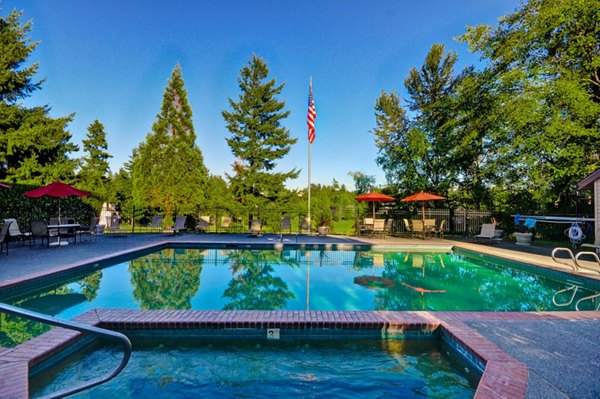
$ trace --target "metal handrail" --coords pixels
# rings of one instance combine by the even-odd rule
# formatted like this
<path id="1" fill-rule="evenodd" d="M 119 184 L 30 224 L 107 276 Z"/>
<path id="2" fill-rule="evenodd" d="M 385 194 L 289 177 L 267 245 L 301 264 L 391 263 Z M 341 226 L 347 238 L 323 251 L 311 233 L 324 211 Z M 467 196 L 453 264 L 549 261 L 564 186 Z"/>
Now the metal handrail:
<path id="1" fill-rule="evenodd" d="M 95 335 L 120 341 L 123 345 L 124 349 L 124 356 L 117 368 L 111 373 L 99 378 L 94 379 L 78 386 L 53 393 L 43 398 L 62 398 L 80 392 L 107 382 L 119 374 L 127 364 L 131 356 L 132 350 L 132 346 L 130 340 L 124 335 L 120 333 L 72 321 L 59 319 L 46 315 L 24 309 L 1 303 L 0 304 L 0 311 L 12 315 L 22 317 L 39 322 Z"/>
<path id="2" fill-rule="evenodd" d="M 556 247 L 558 248 L 554 248 L 551 254 L 552 259 L 557 263 L 569 266 L 575 271 L 579 268 L 581 267 L 580 266 L 577 261 L 577 260 L 572 251 L 568 248 L 560 247 Z M 557 255 L 560 252 L 565 252 L 568 254 L 570 258 L 573 262 L 573 264 L 565 263 L 567 262 L 562 262 L 558 260 Z"/>
<path id="3" fill-rule="evenodd" d="M 597 298 L 600 298 L 600 293 L 598 293 L 582 298 L 576 302 L 576 303 L 575 307 L 577 311 L 580 311 L 579 306 L 580 303 L 584 301 L 592 301 Z M 600 300 L 597 305 L 595 310 L 598 311 L 600 308 Z"/>
<path id="4" fill-rule="evenodd" d="M 571 304 L 575 298 L 577 292 L 580 287 L 576 286 L 577 285 L 573 285 L 569 287 L 558 291 L 553 295 L 552 300 L 553 304 L 558 307 L 567 306 L 571 305 Z M 558 303 L 556 299 L 556 296 L 565 292 L 571 291 L 569 290 L 574 290 L 569 301 Z"/>

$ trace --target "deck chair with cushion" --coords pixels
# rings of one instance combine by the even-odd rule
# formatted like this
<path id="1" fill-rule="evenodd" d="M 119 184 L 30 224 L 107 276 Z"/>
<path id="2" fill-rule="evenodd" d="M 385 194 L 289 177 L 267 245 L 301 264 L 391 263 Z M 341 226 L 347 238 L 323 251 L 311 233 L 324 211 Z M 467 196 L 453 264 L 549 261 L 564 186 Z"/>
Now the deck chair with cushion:
<path id="1" fill-rule="evenodd" d="M 181 230 L 186 230 L 186 226 L 187 216 L 177 216 L 174 223 L 173 227 L 165 229 L 166 234 L 167 233 L 178 234 Z"/>
<path id="2" fill-rule="evenodd" d="M 4 246 L 6 249 L 6 255 L 8 255 L 8 245 L 10 238 L 9 234 L 9 230 L 10 226 L 13 223 L 10 221 L 6 221 L 6 219 L 3 223 L 2 227 L 0 230 L 0 255 L 3 251 Z"/>
<path id="3" fill-rule="evenodd" d="M 374 219 L 371 234 L 375 236 L 376 235 L 382 237 L 385 233 L 385 220 L 383 219 Z"/>
<path id="4" fill-rule="evenodd" d="M 210 216 L 200 216 L 198 222 L 195 227 L 197 232 L 204 232 L 204 233 L 208 232 L 208 230 L 210 226 Z"/>
<path id="5" fill-rule="evenodd" d="M 473 242 L 477 242 L 484 239 L 491 240 L 489 241 L 493 244 L 494 243 L 496 239 L 495 234 L 495 225 L 490 223 L 486 223 L 482 225 L 480 234 L 473 236 Z"/>
<path id="6" fill-rule="evenodd" d="M 154 231 L 162 232 L 163 230 L 163 223 L 164 217 L 161 215 L 155 215 L 151 223 L 150 228 Z"/>
<path id="7" fill-rule="evenodd" d="M 4 219 L 5 222 L 11 222 L 8 233 L 9 239 L 12 241 L 19 241 L 23 242 L 30 236 L 29 232 L 22 233 L 20 229 L 16 219 L 12 218 L 8 218 L 10 219 Z"/>
<path id="8" fill-rule="evenodd" d="M 437 235 L 438 235 L 439 238 L 443 238 L 443 234 L 444 234 L 446 220 L 445 219 L 441 221 L 439 226 L 433 229 L 431 232 L 434 236 Z"/>
<path id="9" fill-rule="evenodd" d="M 252 236 L 259 237 L 262 235 L 262 224 L 260 220 L 258 219 L 252 219 L 250 225 L 249 232 L 248 230 L 248 235 Z"/>
<path id="10" fill-rule="evenodd" d="M 424 240 L 426 237 L 426 232 L 424 224 L 424 221 L 421 219 L 412 219 L 411 222 L 413 237 L 414 235 L 421 236 Z"/>
<path id="11" fill-rule="evenodd" d="M 393 221 L 395 221 L 391 218 L 387 220 L 384 229 L 384 237 L 391 236 L 392 236 L 393 230 Z"/>

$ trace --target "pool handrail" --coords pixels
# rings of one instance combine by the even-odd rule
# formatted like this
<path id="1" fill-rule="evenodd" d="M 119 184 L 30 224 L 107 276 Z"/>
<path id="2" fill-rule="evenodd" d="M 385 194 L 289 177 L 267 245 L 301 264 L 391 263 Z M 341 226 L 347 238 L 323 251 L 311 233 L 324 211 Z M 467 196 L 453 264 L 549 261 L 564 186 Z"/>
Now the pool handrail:
<path id="1" fill-rule="evenodd" d="M 132 354 L 132 346 L 130 340 L 123 334 L 110 330 L 68 320 L 59 319 L 43 314 L 20 308 L 3 303 L 0 303 L 0 312 L 29 319 L 39 322 L 78 331 L 84 333 L 88 333 L 106 338 L 112 339 L 122 342 L 124 349 L 124 355 L 119 365 L 109 374 L 89 381 L 76 387 L 52 393 L 43 398 L 62 398 L 80 392 L 107 382 L 119 374 L 126 366 Z"/>

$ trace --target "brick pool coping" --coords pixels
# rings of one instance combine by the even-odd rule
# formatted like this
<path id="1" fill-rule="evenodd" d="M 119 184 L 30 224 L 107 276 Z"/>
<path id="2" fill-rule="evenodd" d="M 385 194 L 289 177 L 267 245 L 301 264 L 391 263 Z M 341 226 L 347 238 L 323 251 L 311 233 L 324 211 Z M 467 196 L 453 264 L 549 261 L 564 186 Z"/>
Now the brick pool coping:
<path id="1" fill-rule="evenodd" d="M 118 330 L 189 329 L 255 329 L 282 328 L 282 334 L 285 330 L 336 329 L 352 330 L 375 329 L 385 332 L 401 331 L 435 330 L 440 329 L 463 346 L 486 366 L 476 391 L 475 398 L 524 398 L 527 390 L 528 372 L 526 365 L 509 355 L 464 322 L 471 321 L 499 321 L 581 320 L 600 319 L 600 313 L 591 311 L 585 312 L 432 312 L 422 311 L 406 312 L 384 311 L 155 311 L 108 309 L 95 309 L 78 316 L 73 320 L 91 325 Z M 14 348 L 0 349 L 0 398 L 25 398 L 29 396 L 29 370 L 77 341 L 81 333 L 60 328 L 54 328 L 48 332 Z"/>

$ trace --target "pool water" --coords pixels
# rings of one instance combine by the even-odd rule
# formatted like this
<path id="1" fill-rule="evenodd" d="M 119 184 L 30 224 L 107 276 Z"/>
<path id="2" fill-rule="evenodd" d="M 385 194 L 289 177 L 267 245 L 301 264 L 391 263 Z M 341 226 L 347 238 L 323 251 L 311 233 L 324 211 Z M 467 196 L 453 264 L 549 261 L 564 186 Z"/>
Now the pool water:
<path id="1" fill-rule="evenodd" d="M 562 307 L 554 305 L 552 300 L 556 293 L 572 284 L 496 264 L 484 259 L 476 259 L 456 253 L 426 252 L 304 251 L 196 249 L 166 249 L 96 271 L 86 276 L 48 289 L 11 300 L 11 304 L 64 318 L 70 318 L 95 308 L 148 309 L 244 310 L 351 310 L 515 311 L 573 310 L 576 300 L 595 292 L 580 288 L 571 306 Z M 566 301 L 572 292 L 555 296 L 558 303 Z"/>
<path id="2" fill-rule="evenodd" d="M 133 356 L 124 371 L 112 381 L 77 396 L 84 398 L 144 398 L 237 397 L 253 398 L 257 397 L 346 398 L 368 397 L 439 398 L 473 398 L 480 376 L 450 352 L 444 344 L 437 340 L 341 341 L 186 341 L 135 340 Z M 121 353 L 119 348 L 94 345 L 31 379 L 30 388 L 33 397 L 47 394 L 107 372 L 118 363 Z"/>

